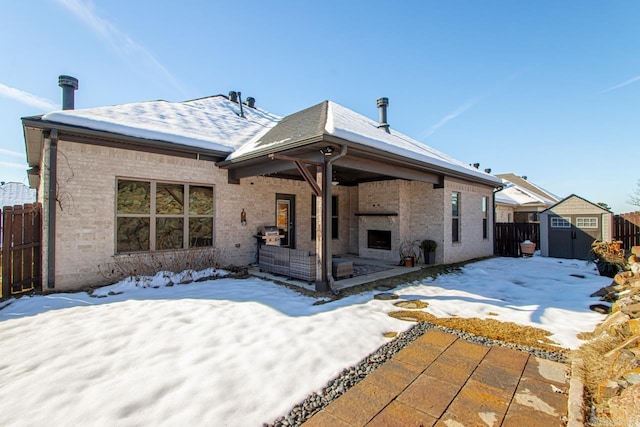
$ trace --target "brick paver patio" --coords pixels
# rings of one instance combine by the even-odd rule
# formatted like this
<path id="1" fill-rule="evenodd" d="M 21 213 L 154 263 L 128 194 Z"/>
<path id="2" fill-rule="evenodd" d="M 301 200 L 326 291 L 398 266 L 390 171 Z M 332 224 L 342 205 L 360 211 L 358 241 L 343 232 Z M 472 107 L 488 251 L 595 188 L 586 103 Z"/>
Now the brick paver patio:
<path id="1" fill-rule="evenodd" d="M 347 427 L 368 426 L 431 426 L 444 427 L 473 426 L 563 426 L 567 416 L 568 366 L 535 357 L 527 353 L 502 347 L 488 347 L 468 342 L 453 335 L 437 330 L 431 330 L 423 335 L 303 424 L 307 427 L 343 426 Z"/>

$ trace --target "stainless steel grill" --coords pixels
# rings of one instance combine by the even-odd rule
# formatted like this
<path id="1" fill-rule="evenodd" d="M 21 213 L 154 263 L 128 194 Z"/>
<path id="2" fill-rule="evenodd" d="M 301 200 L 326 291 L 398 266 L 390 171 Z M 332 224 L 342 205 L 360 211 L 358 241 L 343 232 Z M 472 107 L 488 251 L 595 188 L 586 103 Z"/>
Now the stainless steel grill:
<path id="1" fill-rule="evenodd" d="M 284 235 L 280 234 L 280 230 L 275 226 L 260 226 L 258 229 L 258 234 L 256 237 L 261 240 L 263 244 L 268 245 L 276 246 L 280 246 L 282 237 L 284 239 Z"/>

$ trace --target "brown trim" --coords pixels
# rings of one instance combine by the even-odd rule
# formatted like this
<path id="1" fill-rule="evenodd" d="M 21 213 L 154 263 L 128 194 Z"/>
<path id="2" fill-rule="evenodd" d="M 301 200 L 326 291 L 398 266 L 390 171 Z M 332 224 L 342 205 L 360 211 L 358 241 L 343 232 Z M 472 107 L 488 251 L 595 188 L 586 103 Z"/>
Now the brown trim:
<path id="1" fill-rule="evenodd" d="M 38 128 L 43 130 L 50 129 L 57 129 L 59 133 L 58 139 L 71 142 L 137 151 L 216 162 L 220 161 L 228 156 L 230 152 L 223 152 L 216 150 L 211 150 L 158 140 L 147 139 L 118 134 L 113 133 L 40 120 L 34 120 L 31 118 L 22 118 L 24 128 L 29 127 Z"/>

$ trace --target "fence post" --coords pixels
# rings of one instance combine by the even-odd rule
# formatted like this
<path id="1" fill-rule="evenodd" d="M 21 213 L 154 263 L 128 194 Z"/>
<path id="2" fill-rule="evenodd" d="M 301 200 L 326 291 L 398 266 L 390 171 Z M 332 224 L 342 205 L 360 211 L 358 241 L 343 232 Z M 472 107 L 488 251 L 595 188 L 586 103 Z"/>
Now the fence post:
<path id="1" fill-rule="evenodd" d="M 6 207 L 2 212 L 2 297 L 7 298 L 10 294 L 10 284 L 11 276 L 10 271 L 11 265 L 10 258 L 11 236 L 12 224 L 11 220 L 12 216 L 12 207 Z"/>

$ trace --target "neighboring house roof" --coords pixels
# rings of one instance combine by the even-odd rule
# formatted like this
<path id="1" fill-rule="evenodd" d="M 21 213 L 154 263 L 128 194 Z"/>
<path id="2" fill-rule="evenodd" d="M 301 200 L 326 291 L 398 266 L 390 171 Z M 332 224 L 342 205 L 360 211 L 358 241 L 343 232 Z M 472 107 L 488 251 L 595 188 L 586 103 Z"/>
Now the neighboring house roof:
<path id="1" fill-rule="evenodd" d="M 508 173 L 504 174 L 496 174 L 497 177 L 509 182 L 538 195 L 554 203 L 555 203 L 561 200 L 561 198 L 554 194 L 544 189 L 522 177 L 519 176 L 513 173 Z"/>
<path id="2" fill-rule="evenodd" d="M 495 199 L 496 203 L 499 203 L 516 206 L 550 206 L 557 202 L 556 200 L 551 200 L 541 196 L 520 186 L 507 181 L 503 179 L 504 184 L 504 188 L 495 194 Z"/>
<path id="3" fill-rule="evenodd" d="M 15 182 L 8 182 L 0 185 L 0 208 L 7 206 L 21 205 L 29 203 L 34 203 L 36 200 L 36 191 L 21 183 Z"/>

